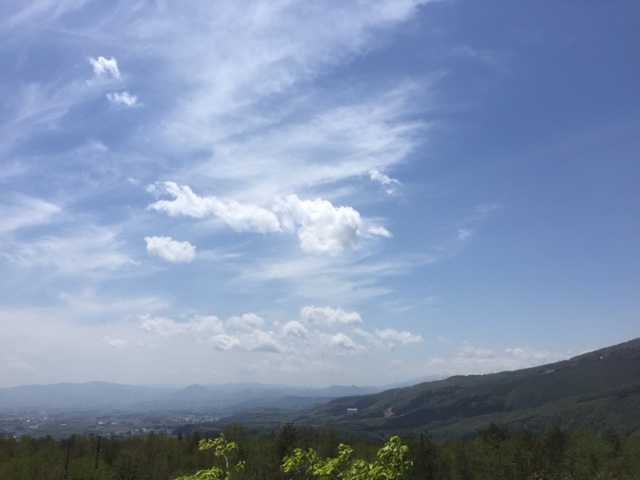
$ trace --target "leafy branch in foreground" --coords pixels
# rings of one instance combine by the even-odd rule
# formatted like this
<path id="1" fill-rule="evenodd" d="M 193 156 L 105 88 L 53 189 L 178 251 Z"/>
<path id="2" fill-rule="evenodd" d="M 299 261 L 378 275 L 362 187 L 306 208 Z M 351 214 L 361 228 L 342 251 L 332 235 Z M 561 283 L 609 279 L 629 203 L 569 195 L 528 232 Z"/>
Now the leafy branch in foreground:
<path id="1" fill-rule="evenodd" d="M 231 480 L 233 472 L 242 472 L 245 466 L 244 461 L 238 461 L 235 465 L 231 465 L 231 458 L 237 449 L 236 442 L 228 442 L 222 432 L 216 439 L 204 439 L 199 441 L 198 449 L 202 451 L 214 448 L 214 457 L 223 459 L 224 467 L 213 466 L 209 469 L 197 471 L 195 474 L 179 477 L 175 480 Z"/>
<path id="2" fill-rule="evenodd" d="M 292 455 L 287 455 L 283 460 L 281 469 L 286 473 L 294 473 L 294 478 L 307 479 L 330 480 L 336 479 L 345 480 L 392 480 L 405 478 L 413 462 L 405 458 L 408 447 L 402 443 L 398 436 L 392 436 L 384 446 L 379 449 L 376 455 L 377 459 L 373 463 L 360 459 L 352 459 L 353 448 L 341 443 L 338 448 L 338 456 L 334 458 L 322 458 L 312 449 L 304 450 L 296 447 Z"/>

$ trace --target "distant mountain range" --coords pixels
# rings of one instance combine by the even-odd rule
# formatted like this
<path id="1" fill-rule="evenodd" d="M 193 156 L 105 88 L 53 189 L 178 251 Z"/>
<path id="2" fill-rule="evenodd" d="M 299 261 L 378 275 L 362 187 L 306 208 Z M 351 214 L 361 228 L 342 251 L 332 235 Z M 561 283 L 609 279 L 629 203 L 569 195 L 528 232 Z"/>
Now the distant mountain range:
<path id="1" fill-rule="evenodd" d="M 609 427 L 626 434 L 640 434 L 640 338 L 625 343 L 605 348 L 556 363 L 514 371 L 483 375 L 458 376 L 390 389 L 372 387 L 338 386 L 315 388 L 255 384 L 195 385 L 184 387 L 143 387 L 100 382 L 77 384 L 32 385 L 0 389 L 0 412 L 59 409 L 64 410 L 118 409 L 133 411 L 195 411 L 215 413 L 218 419 L 212 428 L 223 428 L 226 423 L 241 422 L 254 431 L 278 429 L 286 421 L 297 425 L 320 426 L 332 425 L 337 431 L 382 439 L 410 432 L 427 433 L 439 439 L 472 435 L 492 422 L 515 429 L 526 428 L 539 434 L 554 424 L 569 429 L 585 428 L 597 432 Z M 200 423 L 189 428 L 200 429 L 207 426 Z"/>
<path id="2" fill-rule="evenodd" d="M 609 427 L 627 434 L 640 434 L 640 338 L 634 340 L 575 357 L 568 360 L 528 369 L 485 375 L 455 376 L 444 380 L 418 384 L 411 387 L 394 389 L 372 394 L 344 397 L 314 407 L 292 419 L 297 423 L 333 425 L 344 430 L 377 433 L 383 438 L 395 433 L 426 432 L 439 439 L 470 435 L 492 422 L 512 428 L 527 428 L 538 434 L 555 424 L 568 429 L 585 428 L 596 432 Z"/>
<path id="3" fill-rule="evenodd" d="M 374 387 L 334 386 L 322 388 L 297 387 L 278 385 L 246 384 L 234 384 L 205 386 L 196 384 L 185 387 L 157 387 L 125 385 L 105 382 L 90 382 L 86 383 L 64 383 L 45 385 L 28 385 L 0 389 L 0 411 L 50 410 L 107 409 L 134 409 L 157 410 L 197 408 L 201 409 L 242 411 L 266 408 L 284 411 L 299 410 L 342 396 L 372 393 L 383 389 Z"/>

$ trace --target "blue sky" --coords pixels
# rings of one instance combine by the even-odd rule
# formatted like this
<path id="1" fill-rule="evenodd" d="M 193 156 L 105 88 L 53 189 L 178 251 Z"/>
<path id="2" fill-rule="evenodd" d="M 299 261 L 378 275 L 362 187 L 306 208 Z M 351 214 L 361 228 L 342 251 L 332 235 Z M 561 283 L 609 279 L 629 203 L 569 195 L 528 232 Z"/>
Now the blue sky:
<path id="1" fill-rule="evenodd" d="M 640 336 L 640 38 L 640 9 L 635 2 L 438 1 L 292 2 L 9 0 L 0 5 L 0 319 L 0 386 L 97 380 L 149 384 L 264 382 L 309 385 L 378 385 L 435 375 L 483 373 L 543 364 Z"/>

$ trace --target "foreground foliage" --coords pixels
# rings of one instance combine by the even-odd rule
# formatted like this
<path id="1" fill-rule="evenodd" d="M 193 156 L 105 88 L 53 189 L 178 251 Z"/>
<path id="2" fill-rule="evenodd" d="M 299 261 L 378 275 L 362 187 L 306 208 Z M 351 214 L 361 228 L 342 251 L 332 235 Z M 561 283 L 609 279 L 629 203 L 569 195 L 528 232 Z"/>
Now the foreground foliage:
<path id="1" fill-rule="evenodd" d="M 378 450 L 375 461 L 371 462 L 361 459 L 352 459 L 353 449 L 349 446 L 341 443 L 338 448 L 339 455 L 334 458 L 321 458 L 313 448 L 306 449 L 296 448 L 292 455 L 287 455 L 283 460 L 282 469 L 285 473 L 294 472 L 294 478 L 329 480 L 333 479 L 354 480 L 391 480 L 405 478 L 412 464 L 405 456 L 409 447 L 402 444 L 399 437 L 393 436 L 383 447 Z"/>
<path id="2" fill-rule="evenodd" d="M 224 461 L 223 467 L 215 465 L 208 469 L 200 470 L 196 474 L 178 477 L 176 480 L 231 480 L 233 472 L 240 472 L 244 471 L 245 462 L 241 460 L 237 461 L 232 467 L 231 458 L 236 453 L 237 449 L 236 443 L 227 441 L 222 432 L 215 440 L 200 440 L 198 449 L 201 451 L 212 449 L 216 458 Z"/>
<path id="3" fill-rule="evenodd" d="M 332 427 L 321 429 L 300 429 L 288 423 L 277 432 L 259 436 L 252 435 L 241 425 L 233 424 L 224 431 L 210 432 L 210 438 L 201 438 L 198 434 L 174 437 L 151 433 L 144 437 L 113 439 L 77 435 L 59 441 L 50 437 L 0 437 L 0 479 L 27 480 L 166 480 L 178 478 L 182 480 L 240 480 L 249 479 L 272 480 L 331 479 L 354 480 L 399 479 L 454 480 L 498 479 L 517 480 L 616 479 L 627 480 L 640 478 L 640 436 L 624 436 L 610 428 L 597 434 L 582 430 L 568 431 L 554 426 L 538 437 L 527 430 L 510 431 L 502 426 L 491 424 L 477 431 L 474 438 L 440 442 L 423 433 L 414 433 L 401 437 L 393 436 L 383 445 L 352 438 L 341 438 Z"/>

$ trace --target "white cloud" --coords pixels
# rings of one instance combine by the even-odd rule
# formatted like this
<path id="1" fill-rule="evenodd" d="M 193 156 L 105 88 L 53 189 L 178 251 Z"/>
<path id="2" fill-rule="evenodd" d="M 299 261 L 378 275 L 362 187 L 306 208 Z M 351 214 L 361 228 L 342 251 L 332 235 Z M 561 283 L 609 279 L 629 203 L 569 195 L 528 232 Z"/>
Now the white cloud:
<path id="1" fill-rule="evenodd" d="M 271 212 L 263 208 L 253 205 L 248 205 L 242 204 L 234 200 L 222 201 L 214 197 L 210 197 L 212 210 L 216 215 L 222 219 L 237 232 L 250 231 L 254 231 L 262 233 L 274 232 L 278 232 L 280 228 L 279 223 L 275 215 Z"/>
<path id="2" fill-rule="evenodd" d="M 61 207 L 57 205 L 37 198 L 25 196 L 20 196 L 10 203 L 0 204 L 0 233 L 7 233 L 21 228 L 49 223 L 51 222 L 62 213 Z"/>
<path id="3" fill-rule="evenodd" d="M 459 347 L 459 356 L 464 358 L 481 359 L 490 359 L 495 358 L 495 354 L 489 349 L 485 349 L 474 347 L 468 344 L 469 343 L 465 343 Z"/>
<path id="4" fill-rule="evenodd" d="M 251 351 L 260 352 L 276 353 L 281 351 L 282 347 L 276 341 L 274 333 L 270 331 L 257 330 L 252 332 L 248 338 L 247 345 L 247 349 Z"/>
<path id="5" fill-rule="evenodd" d="M 372 181 L 375 181 L 385 188 L 386 193 L 392 195 L 395 193 L 396 187 L 401 183 L 396 179 L 392 178 L 381 172 L 377 169 L 373 169 L 369 171 L 369 175 Z"/>
<path id="6" fill-rule="evenodd" d="M 41 0 L 26 3 L 22 2 L 14 2 L 8 6 L 6 16 L 1 21 L 0 25 L 12 28 L 24 28 L 30 24 L 41 25 L 47 22 L 52 22 L 69 13 L 82 8 L 87 2 L 87 0 L 76 0 L 62 1 Z M 14 11 L 10 12 L 13 7 Z"/>
<path id="7" fill-rule="evenodd" d="M 275 211 L 279 214 L 283 228 L 287 231 L 296 231 L 302 251 L 309 253 L 326 253 L 330 255 L 335 255 L 346 249 L 355 247 L 363 233 L 364 222 L 358 211 L 349 206 L 335 206 L 327 200 L 317 198 L 313 200 L 301 200 L 295 195 L 288 195 L 284 201 L 280 200 L 276 203 Z M 366 229 L 366 233 L 376 236 L 390 237 L 391 235 L 384 227 L 373 224 Z"/>
<path id="8" fill-rule="evenodd" d="M 366 353 L 366 348 L 358 344 L 350 337 L 340 332 L 331 335 L 329 334 L 321 334 L 320 340 L 332 350 L 338 354 L 359 354 Z"/>
<path id="9" fill-rule="evenodd" d="M 158 211 L 164 212 L 171 216 L 183 215 L 201 219 L 210 216 L 217 216 L 227 223 L 230 227 L 239 232 L 246 231 L 255 231 L 263 233 L 280 231 L 279 221 L 273 212 L 254 205 L 244 205 L 234 200 L 224 201 L 214 196 L 201 197 L 196 194 L 187 186 L 180 186 L 173 182 L 165 182 L 159 185 L 169 194 L 173 196 L 174 200 L 160 200 L 151 204 L 149 208 Z M 158 186 L 150 187 L 146 190 L 153 192 L 158 192 Z"/>
<path id="10" fill-rule="evenodd" d="M 300 362 L 311 362 L 323 355 L 366 354 L 369 348 L 373 351 L 382 351 L 394 348 L 393 343 L 387 344 L 380 340 L 392 340 L 402 344 L 409 344 L 421 341 L 419 336 L 406 332 L 400 332 L 392 329 L 376 330 L 374 334 L 357 327 L 362 321 L 360 315 L 355 312 L 347 312 L 339 308 L 307 306 L 303 308 L 300 313 L 301 321 L 292 320 L 282 324 L 277 321 L 268 321 L 258 315 L 251 313 L 229 317 L 224 323 L 216 317 L 197 316 L 187 321 L 176 321 L 168 317 L 144 315 L 140 319 L 140 328 L 144 331 L 161 336 L 168 341 L 175 337 L 189 338 L 197 342 L 206 339 L 206 344 L 219 352 L 252 352 L 256 354 L 278 354 L 270 358 L 277 363 L 288 362 L 293 358 Z M 320 329 L 309 329 L 307 325 L 324 326 L 335 328 L 352 327 L 353 333 L 366 340 L 366 346 L 359 343 L 344 332 L 323 333 Z"/>
<path id="11" fill-rule="evenodd" d="M 149 209 L 166 213 L 171 216 L 183 215 L 201 219 L 211 216 L 219 217 L 237 232 L 251 231 L 263 233 L 272 233 L 284 231 L 290 233 L 297 233 L 301 250 L 308 253 L 324 253 L 335 255 L 346 249 L 355 247 L 362 232 L 364 223 L 358 211 L 348 206 L 335 207 L 332 203 L 325 199 L 301 200 L 294 194 L 288 195 L 284 200 L 277 199 L 272 211 L 256 205 L 242 204 L 234 200 L 222 200 L 214 196 L 201 197 L 193 192 L 190 187 L 170 182 L 147 186 L 147 192 L 154 194 L 169 193 L 174 200 L 159 200 L 149 205 Z M 390 237 L 391 235 L 384 227 L 372 224 L 366 230 L 367 235 Z"/>
<path id="12" fill-rule="evenodd" d="M 213 214 L 208 197 L 201 197 L 197 195 L 187 186 L 180 186 L 173 182 L 168 181 L 157 185 L 150 185 L 145 189 L 151 193 L 157 194 L 166 192 L 174 197 L 174 200 L 160 200 L 154 203 L 150 204 L 148 208 L 166 213 L 171 216 L 183 215 L 198 218 L 204 218 Z"/>
<path id="13" fill-rule="evenodd" d="M 517 347 L 509 348 L 504 349 L 504 354 L 506 358 L 513 359 L 519 362 L 523 362 L 523 366 L 532 366 L 541 364 L 554 362 L 562 359 L 563 356 L 545 350 L 539 351 Z"/>
<path id="14" fill-rule="evenodd" d="M 329 201 L 320 199 L 310 200 L 301 200 L 295 195 L 288 195 L 286 200 L 278 205 L 278 211 L 285 219 L 283 224 L 290 229 L 295 225 L 298 225 L 297 232 L 301 249 L 306 252 L 336 254 L 348 247 L 353 247 L 357 244 L 359 231 L 362 221 L 359 213 L 351 207 L 346 206 L 334 207 Z"/>
<path id="15" fill-rule="evenodd" d="M 106 336 L 103 339 L 103 341 L 106 345 L 121 349 L 127 346 L 128 346 L 128 342 L 125 340 L 114 338 L 116 339 Z"/>
<path id="16" fill-rule="evenodd" d="M 326 326 L 335 327 L 354 326 L 362 324 L 362 320 L 361 315 L 354 311 L 348 313 L 340 308 L 306 306 L 301 309 L 301 317 L 304 322 L 308 324 L 316 324 Z"/>
<path id="17" fill-rule="evenodd" d="M 218 317 L 210 315 L 196 315 L 189 323 L 189 330 L 193 332 L 220 331 L 223 327 L 222 323 Z"/>
<path id="18" fill-rule="evenodd" d="M 386 238 L 390 238 L 393 236 L 385 227 L 378 225 L 373 225 L 367 228 L 367 233 L 368 233 L 373 236 L 381 236 Z"/>
<path id="19" fill-rule="evenodd" d="M 165 338 L 177 335 L 188 333 L 219 332 L 223 332 L 223 324 L 216 316 L 195 316 L 192 320 L 184 322 L 177 322 L 172 319 L 164 317 L 152 317 L 148 315 L 143 315 L 140 319 L 140 327 L 145 331 L 151 333 L 156 333 Z"/>
<path id="20" fill-rule="evenodd" d="M 281 331 L 284 336 L 289 336 L 304 340 L 308 338 L 308 334 L 307 330 L 304 325 L 297 321 L 293 320 L 288 322 L 282 326 Z"/>
<path id="21" fill-rule="evenodd" d="M 192 245 L 187 241 L 178 241 L 174 240 L 170 237 L 165 237 L 154 236 L 150 237 L 145 237 L 146 247 L 148 254 L 158 256 L 172 263 L 189 263 L 195 258 L 196 252 L 196 247 Z"/>
<path id="22" fill-rule="evenodd" d="M 423 341 L 422 337 L 419 335 L 413 334 L 407 331 L 398 331 L 394 329 L 386 329 L 380 330 L 376 329 L 375 334 L 380 338 L 384 340 L 388 340 L 395 341 L 399 342 L 403 344 L 408 344 L 419 343 Z"/>
<path id="23" fill-rule="evenodd" d="M 52 235 L 18 243 L 14 242 L 4 252 L 0 252 L 0 256 L 5 258 L 25 272 L 29 271 L 36 267 L 45 267 L 53 269 L 62 274 L 75 274 L 113 271 L 135 263 L 133 259 L 124 251 L 123 244 L 118 238 L 115 231 L 101 227 L 85 226 L 81 231 L 65 232 L 64 236 L 56 236 Z"/>
<path id="24" fill-rule="evenodd" d="M 343 96 L 334 99 L 335 104 L 324 96 L 316 99 L 312 111 L 303 110 L 290 119 L 285 111 L 256 125 L 242 123 L 241 142 L 235 135 L 225 136 L 215 141 L 215 155 L 205 159 L 189 174 L 196 177 L 204 177 L 215 183 L 234 186 L 233 198 L 250 199 L 260 204 L 295 193 L 301 198 L 311 195 L 336 199 L 334 187 L 341 182 L 349 181 L 360 183 L 361 178 L 375 168 L 390 168 L 402 161 L 424 138 L 429 125 L 417 122 L 408 114 L 417 107 L 409 100 L 418 93 L 415 84 L 403 84 L 391 92 L 375 92 L 363 99 L 358 98 L 345 105 Z M 208 130 L 193 142 L 206 145 L 212 141 L 211 134 Z M 221 118 L 222 125 L 211 126 L 217 132 L 228 127 Z M 289 108 L 301 107 L 294 104 Z M 252 111 L 250 119 L 256 115 Z M 184 135 L 194 135 L 191 131 Z"/>
<path id="25" fill-rule="evenodd" d="M 119 106 L 129 108 L 139 105 L 138 102 L 138 98 L 136 95 L 132 95 L 126 91 L 121 92 L 110 92 L 106 94 L 107 99 L 115 106 Z"/>
<path id="26" fill-rule="evenodd" d="M 113 57 L 107 58 L 100 56 L 96 58 L 90 58 L 89 60 L 94 69 L 94 73 L 99 77 L 106 76 L 110 75 L 116 78 L 120 78 L 120 72 L 118 68 L 117 60 Z"/>
<path id="27" fill-rule="evenodd" d="M 273 332 L 258 329 L 248 332 L 243 332 L 232 335 L 225 333 L 215 335 L 209 338 L 209 343 L 214 349 L 223 351 L 236 350 L 255 352 L 272 353 L 276 353 L 281 352 L 282 348 L 277 341 Z"/>
<path id="28" fill-rule="evenodd" d="M 363 5 L 346 2 L 330 5 L 298 3 L 254 3 L 247 5 L 242 2 L 199 9 L 203 28 L 189 29 L 181 23 L 170 21 L 171 9 L 167 7 L 162 27 L 145 35 L 146 45 L 161 41 L 171 33 L 171 44 L 165 44 L 163 54 L 171 60 L 176 71 L 191 70 L 192 78 L 190 91 L 175 113 L 175 123 L 170 130 L 178 137 L 200 140 L 214 123 L 217 136 L 246 128 L 246 121 L 240 125 L 236 116 L 224 116 L 230 112 L 245 111 L 262 98 L 281 93 L 315 77 L 328 69 L 376 47 L 375 35 L 410 17 L 420 1 L 377 2 Z M 198 59 L 197 70 L 193 68 L 194 59 Z"/>
<path id="29" fill-rule="evenodd" d="M 247 313 L 240 316 L 233 316 L 227 319 L 225 322 L 226 327 L 233 329 L 242 330 L 247 330 L 249 331 L 257 329 L 263 326 L 265 322 L 261 317 L 255 314 L 251 313 Z"/>
<path id="30" fill-rule="evenodd" d="M 469 229 L 463 228 L 461 228 L 457 230 L 456 235 L 458 240 L 462 241 L 466 240 L 472 236 L 473 235 L 473 231 Z"/>
<path id="31" fill-rule="evenodd" d="M 445 358 L 439 357 L 431 358 L 427 363 L 427 369 L 429 373 L 464 374 L 482 374 L 521 369 L 558 361 L 567 358 L 563 355 L 545 351 L 539 351 L 516 347 L 508 347 L 501 351 L 497 351 L 487 348 L 476 347 L 465 341 L 457 350 L 454 356 Z"/>
<path id="32" fill-rule="evenodd" d="M 230 336 L 226 334 L 218 334 L 210 337 L 209 342 L 210 345 L 217 350 L 227 351 L 235 348 L 239 346 L 241 342 L 237 338 Z"/>

